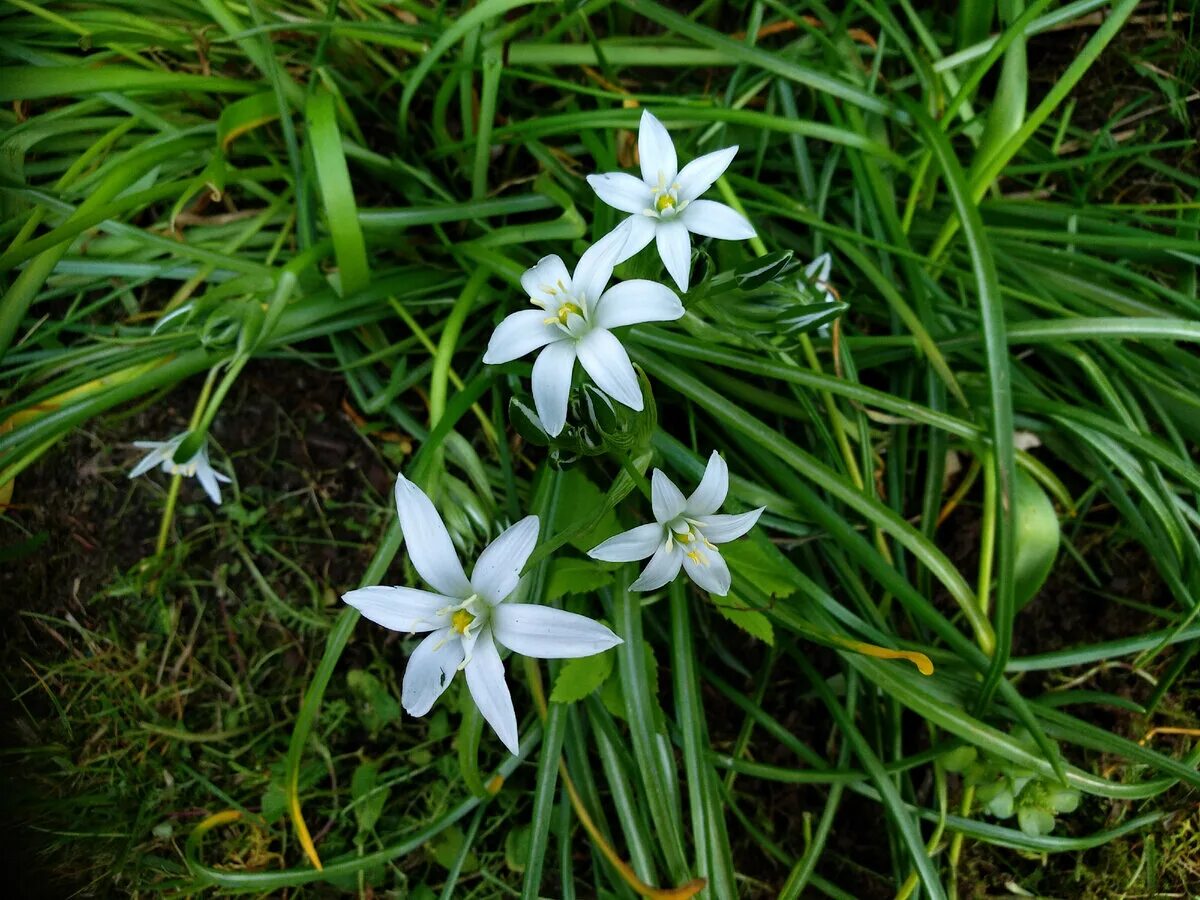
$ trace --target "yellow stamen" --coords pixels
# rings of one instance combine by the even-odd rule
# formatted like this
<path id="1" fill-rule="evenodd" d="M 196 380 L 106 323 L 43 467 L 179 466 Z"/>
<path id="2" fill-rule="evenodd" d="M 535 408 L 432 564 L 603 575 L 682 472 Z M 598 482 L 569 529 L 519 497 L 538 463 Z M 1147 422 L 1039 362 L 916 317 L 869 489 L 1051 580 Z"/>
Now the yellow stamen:
<path id="1" fill-rule="evenodd" d="M 452 615 L 452 629 L 461 635 L 465 635 L 468 628 L 476 617 L 466 610 L 459 610 Z"/>
<path id="2" fill-rule="evenodd" d="M 662 212 L 666 209 L 676 207 L 676 200 L 668 193 L 661 193 L 655 201 L 655 204 L 657 211 Z"/>
<path id="3" fill-rule="evenodd" d="M 582 308 L 578 305 L 572 302 L 565 302 L 559 308 L 555 318 L 562 324 L 566 326 L 570 314 L 578 315 L 582 315 Z M 547 322 L 552 322 L 556 319 L 551 319 Z"/>
<path id="4" fill-rule="evenodd" d="M 688 558 L 698 565 L 707 565 L 707 559 L 698 550 L 694 550 L 686 554 Z"/>

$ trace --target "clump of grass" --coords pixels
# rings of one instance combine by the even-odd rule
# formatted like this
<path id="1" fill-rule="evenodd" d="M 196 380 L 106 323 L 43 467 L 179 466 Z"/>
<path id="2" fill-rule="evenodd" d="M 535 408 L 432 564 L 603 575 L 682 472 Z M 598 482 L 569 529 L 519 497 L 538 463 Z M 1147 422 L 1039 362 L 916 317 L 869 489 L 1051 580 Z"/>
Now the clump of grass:
<path id="1" fill-rule="evenodd" d="M 687 14 L 644 0 L 576 8 L 492 1 L 472 6 L 190 2 L 96 7 L 69 1 L 15 5 L 5 14 L 0 252 L 0 480 L 10 601 L 22 634 L 5 652 L 22 818 L 42 839 L 39 861 L 98 890 L 386 891 L 428 896 L 632 894 L 601 846 L 610 844 L 642 881 L 668 886 L 703 876 L 712 895 L 950 895 L 978 876 L 978 845 L 1028 889 L 1069 893 L 1074 874 L 1029 863 L 1040 854 L 1088 861 L 1090 889 L 1188 885 L 1190 829 L 1174 806 L 1200 783 L 1194 731 L 1161 745 L 1110 722 L 1111 708 L 1180 728 L 1197 637 L 1197 435 L 1195 149 L 1179 122 L 1195 57 L 1169 54 L 1194 23 L 1135 3 L 971 4 L 954 13 L 878 4 L 801 16 L 780 4 L 705 3 Z M 491 325 L 520 302 L 518 275 L 545 252 L 573 255 L 616 223 L 580 176 L 630 166 L 638 106 L 652 106 L 692 155 L 738 142 L 740 159 L 717 190 L 756 222 L 757 242 L 703 246 L 696 272 L 731 271 L 755 257 L 834 255 L 833 286 L 849 310 L 826 337 L 815 320 L 784 328 L 760 294 L 698 302 L 680 326 L 637 328 L 629 342 L 657 397 L 656 463 L 694 481 L 713 446 L 729 459 L 736 501 L 770 508 L 765 531 L 730 554 L 739 590 L 725 604 L 679 587 L 640 603 L 622 573 L 592 570 L 570 544 L 538 583 L 544 596 L 607 618 L 627 641 L 580 699 L 532 712 L 564 672 L 529 667 L 519 676 L 528 759 L 499 755 L 456 692 L 421 722 L 396 712 L 396 670 L 406 650 L 338 614 L 337 596 L 360 580 L 407 582 L 387 505 L 390 474 L 420 458 L 462 549 L 483 544 L 520 511 L 544 504 L 553 533 L 578 535 L 624 470 L 611 456 L 585 457 L 560 474 L 510 431 L 505 407 L 525 370 L 479 365 Z M 1035 836 L 974 814 L 968 791 L 937 760 L 966 744 L 1082 792 L 1080 812 Z M 156 553 L 162 484 L 123 481 L 123 443 L 175 433 L 192 421 L 213 439 L 215 458 L 236 476 L 231 502 L 215 511 L 185 488 Z M 1043 604 L 1125 604 L 1118 632 L 1099 641 L 1086 625 L 1049 647 L 1038 625 Z M 79 510 L 106 562 L 89 572 L 64 515 L 62 474 L 88 447 L 81 477 L 103 500 Z M 1151 596 L 1133 598 L 1095 555 L 1144 559 Z M 931 656 L 934 677 L 862 649 Z M 1112 663 L 1129 664 L 1136 690 L 1102 680 Z M 1050 74 L 1034 67 L 1038 52 L 1071 46 Z M 1104 853 L 1127 846 L 1138 867 L 1130 875 Z M 480 789 L 493 762 L 505 778 L 498 792 Z M 582 832 L 575 808 L 590 810 L 599 840 Z M 560 759 L 580 802 L 564 796 Z"/>

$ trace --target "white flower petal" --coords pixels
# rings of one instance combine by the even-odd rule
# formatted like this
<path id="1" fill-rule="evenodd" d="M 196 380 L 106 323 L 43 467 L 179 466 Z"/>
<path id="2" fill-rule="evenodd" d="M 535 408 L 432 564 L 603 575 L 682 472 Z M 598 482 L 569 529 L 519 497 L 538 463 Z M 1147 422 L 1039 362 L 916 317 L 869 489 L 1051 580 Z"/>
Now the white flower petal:
<path id="1" fill-rule="evenodd" d="M 754 237 L 756 233 L 749 221 L 727 205 L 713 201 L 703 200 L 695 200 L 686 207 L 680 215 L 681 222 L 691 232 L 708 237 L 730 240 L 740 240 Z"/>
<path id="2" fill-rule="evenodd" d="M 415 716 L 424 716 L 449 685 L 463 660 L 463 646 L 456 633 L 450 628 L 445 628 L 433 632 L 420 643 L 409 659 L 403 678 L 402 689 L 402 705 L 409 714 Z"/>
<path id="3" fill-rule="evenodd" d="M 674 483 L 661 470 L 656 468 L 652 472 L 651 489 L 652 509 L 657 522 L 666 525 L 678 518 L 686 508 L 686 501 L 683 495 Z"/>
<path id="4" fill-rule="evenodd" d="M 628 217 L 613 232 L 622 232 L 625 237 L 623 248 L 616 261 L 619 264 L 631 258 L 649 244 L 654 238 L 659 220 L 655 217 L 639 214 Z"/>
<path id="5" fill-rule="evenodd" d="M 636 527 L 610 538 L 588 551 L 588 556 L 595 559 L 614 562 L 625 562 L 643 559 L 651 555 L 664 542 L 665 536 L 662 524 L 655 522 Z"/>
<path id="6" fill-rule="evenodd" d="M 747 533 L 757 522 L 765 507 L 760 508 L 741 514 L 703 515 L 696 518 L 700 525 L 701 531 L 705 538 L 714 543 L 723 543 L 731 541 Z"/>
<path id="7" fill-rule="evenodd" d="M 697 562 L 693 557 L 685 554 L 682 560 L 683 567 L 694 582 L 709 593 L 719 596 L 727 596 L 731 582 L 731 576 L 727 565 L 720 553 L 714 549 L 705 548 L 695 551 L 701 561 Z"/>
<path id="8" fill-rule="evenodd" d="M 580 363 L 599 388 L 612 398 L 636 411 L 643 410 L 643 400 L 637 376 L 626 352 L 618 339 L 605 329 L 596 326 L 577 343 L 576 349 Z"/>
<path id="9" fill-rule="evenodd" d="M 582 255 L 576 267 L 573 280 L 573 289 L 576 295 L 584 297 L 589 305 L 600 297 L 612 275 L 613 269 L 627 239 L 626 234 L 618 229 L 614 230 L 589 247 Z"/>
<path id="10" fill-rule="evenodd" d="M 128 474 L 128 478 L 134 478 L 144 474 L 154 468 L 173 452 L 167 443 L 138 441 L 133 444 L 140 449 L 151 449 L 151 451 L 140 460 Z"/>
<path id="11" fill-rule="evenodd" d="M 473 592 L 464 574 L 448 533 L 432 502 L 417 486 L 399 474 L 397 478 L 394 494 L 401 528 L 411 561 L 423 580 L 440 593 L 449 597 L 466 598 Z"/>
<path id="12" fill-rule="evenodd" d="M 550 607 L 531 604 L 502 604 L 494 610 L 492 624 L 494 639 L 502 645 L 524 656 L 547 659 L 575 658 L 596 654 L 622 643 L 622 639 L 601 623 L 585 616 Z"/>
<path id="13" fill-rule="evenodd" d="M 214 504 L 219 506 L 221 503 L 221 492 L 217 481 L 216 474 L 205 459 L 196 467 L 196 476 L 205 492 L 209 498 Z"/>
<path id="14" fill-rule="evenodd" d="M 548 324 L 545 320 L 554 314 L 555 310 L 529 309 L 514 312 L 501 321 L 493 333 L 483 359 L 484 364 L 501 364 L 521 357 L 536 349 L 565 338 L 563 331 L 553 324 Z"/>
<path id="15" fill-rule="evenodd" d="M 691 261 L 691 245 L 689 231 L 681 217 L 668 220 L 660 220 L 656 229 L 655 237 L 660 257 L 668 272 L 681 291 L 687 292 L 690 275 Z M 690 205 L 684 212 L 685 214 L 691 209 Z"/>
<path id="16" fill-rule="evenodd" d="M 690 202 L 703 195 L 725 171 L 738 151 L 738 146 L 734 145 L 696 158 L 686 165 L 678 174 L 676 180 L 680 186 L 678 194 L 680 202 Z"/>
<path id="17" fill-rule="evenodd" d="M 530 298 L 551 307 L 556 307 L 560 304 L 557 299 L 571 290 L 571 278 L 566 266 L 558 255 L 549 255 L 541 258 L 537 264 L 524 272 L 521 277 L 522 287 Z"/>
<path id="18" fill-rule="evenodd" d="M 831 254 L 827 253 L 823 253 L 806 266 L 804 272 L 806 277 L 811 280 L 820 283 L 828 282 L 832 264 Z"/>
<path id="19" fill-rule="evenodd" d="M 652 206 L 651 186 L 627 173 L 619 172 L 587 175 L 587 181 L 599 198 L 606 204 L 623 212 L 639 214 Z"/>
<path id="20" fill-rule="evenodd" d="M 367 619 L 386 628 L 403 633 L 431 631 L 450 626 L 450 615 L 446 613 L 439 616 L 438 611 L 456 604 L 458 600 L 434 593 L 406 587 L 372 586 L 351 591 L 341 596 L 342 600 L 359 611 Z"/>
<path id="21" fill-rule="evenodd" d="M 536 544 L 539 531 L 539 518 L 531 514 L 508 528 L 484 549 L 478 558 L 471 579 L 473 590 L 491 604 L 500 603 L 516 589 L 523 568 Z"/>
<path id="22" fill-rule="evenodd" d="M 636 581 L 629 588 L 634 591 L 648 591 L 657 589 L 670 582 L 676 577 L 682 565 L 683 557 L 683 552 L 678 542 L 673 542 L 669 548 L 665 543 L 661 545 Z"/>
<path id="23" fill-rule="evenodd" d="M 553 437 L 561 432 L 565 424 L 569 394 L 576 355 L 576 343 L 570 340 L 562 340 L 544 348 L 535 361 L 532 372 L 531 387 L 536 411 L 547 434 Z"/>
<path id="24" fill-rule="evenodd" d="M 724 502 L 727 494 L 729 481 L 727 464 L 715 449 L 710 456 L 701 482 L 687 500 L 686 514 L 693 517 L 708 515 L 716 512 Z"/>
<path id="25" fill-rule="evenodd" d="M 510 692 L 505 681 L 504 669 L 490 631 L 485 630 L 479 634 L 470 659 L 465 667 L 468 688 L 480 712 L 512 754 L 517 755 L 519 751 L 517 724 Z"/>
<path id="26" fill-rule="evenodd" d="M 644 322 L 677 320 L 684 315 L 684 309 L 677 295 L 666 286 L 649 280 L 636 279 L 617 284 L 602 294 L 593 314 L 593 321 L 598 327 L 609 329 Z"/>
<path id="27" fill-rule="evenodd" d="M 652 187 L 658 186 L 661 180 L 668 187 L 676 178 L 678 167 L 676 152 L 670 135 L 658 119 L 647 110 L 644 110 L 640 121 L 638 141 L 639 158 L 642 177 L 646 184 Z"/>

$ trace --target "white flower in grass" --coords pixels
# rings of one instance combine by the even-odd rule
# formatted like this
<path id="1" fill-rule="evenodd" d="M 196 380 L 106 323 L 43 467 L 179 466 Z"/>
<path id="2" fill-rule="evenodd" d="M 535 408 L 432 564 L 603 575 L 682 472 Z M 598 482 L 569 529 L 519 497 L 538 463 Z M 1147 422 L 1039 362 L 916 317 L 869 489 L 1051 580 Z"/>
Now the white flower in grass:
<path id="1" fill-rule="evenodd" d="M 819 292 L 824 302 L 837 302 L 838 297 L 831 288 L 830 277 L 832 265 L 831 255 L 826 252 L 817 257 L 805 267 L 804 274 L 809 284 Z"/>
<path id="2" fill-rule="evenodd" d="M 164 442 L 142 441 L 135 441 L 133 446 L 140 449 L 150 450 L 129 473 L 128 478 L 133 478 L 143 475 L 159 464 L 164 472 L 189 477 L 196 477 L 212 502 L 218 506 L 221 502 L 221 494 L 218 482 L 230 483 L 231 479 L 213 469 L 208 457 L 207 442 L 201 444 L 200 448 L 187 462 L 180 464 L 174 463 L 174 455 L 188 435 L 186 431 Z"/>
<path id="3" fill-rule="evenodd" d="M 641 179 L 626 173 L 592 174 L 586 180 L 603 202 L 631 215 L 616 231 L 626 234 L 626 242 L 618 263 L 632 257 L 654 239 L 664 265 L 682 292 L 688 289 L 691 264 L 691 233 L 719 239 L 736 240 L 753 238 L 757 232 L 744 217 L 725 204 L 699 199 L 726 170 L 738 150 L 736 145 L 698 157 L 680 170 L 673 142 L 661 122 L 647 110 L 642 113 L 638 139 Z"/>
<path id="4" fill-rule="evenodd" d="M 449 685 L 458 670 L 465 670 L 466 683 L 480 712 L 512 754 L 518 754 L 517 722 L 498 649 L 499 645 L 526 656 L 549 659 L 591 656 L 623 642 L 609 628 L 584 616 L 544 606 L 505 602 L 518 586 L 520 574 L 538 539 L 539 519 L 529 515 L 506 530 L 481 553 L 468 580 L 454 550 L 448 532 L 429 498 L 400 474 L 396 481 L 395 496 L 400 524 L 413 566 L 434 592 L 404 587 L 374 586 L 351 591 L 341 598 L 375 623 L 399 632 L 431 632 L 411 655 L 402 682 L 402 704 L 412 716 L 424 716 Z"/>
<path id="5" fill-rule="evenodd" d="M 521 276 L 522 286 L 537 309 L 514 312 L 497 325 L 482 361 L 491 365 L 511 361 L 542 347 L 532 371 L 532 394 L 539 418 L 549 436 L 559 435 L 565 424 L 571 382 L 576 359 L 603 393 L 638 412 L 643 408 L 641 389 L 627 353 L 610 329 L 638 323 L 679 319 L 685 312 L 677 296 L 666 286 L 647 280 L 629 280 L 607 288 L 624 236 L 614 231 L 585 251 L 571 276 L 558 255 L 546 256 Z"/>
<path id="6" fill-rule="evenodd" d="M 652 507 L 656 523 L 642 525 L 606 540 L 588 553 L 592 558 L 615 562 L 627 562 L 652 557 L 640 576 L 631 586 L 632 590 L 647 591 L 659 588 L 673 580 L 682 566 L 696 584 L 713 594 L 724 596 L 729 592 L 731 577 L 728 567 L 716 546 L 742 536 L 754 526 L 765 507 L 740 514 L 715 514 L 726 498 L 728 487 L 728 467 L 716 451 L 711 454 L 701 483 L 687 499 L 661 470 L 655 469 L 652 476 Z"/>
<path id="7" fill-rule="evenodd" d="M 807 265 L 803 271 L 808 284 L 820 293 L 820 299 L 824 302 L 831 303 L 836 302 L 840 299 L 833 290 L 829 281 L 832 267 L 832 261 L 830 253 L 823 253 Z M 829 337 L 831 327 L 827 322 L 818 328 L 817 332 L 820 337 Z"/>

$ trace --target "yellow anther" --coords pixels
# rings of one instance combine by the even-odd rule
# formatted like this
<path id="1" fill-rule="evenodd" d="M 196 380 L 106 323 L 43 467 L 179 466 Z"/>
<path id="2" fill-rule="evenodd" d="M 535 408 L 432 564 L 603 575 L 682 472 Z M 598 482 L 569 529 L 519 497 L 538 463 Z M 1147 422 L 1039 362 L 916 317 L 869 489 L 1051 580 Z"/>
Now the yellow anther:
<path id="1" fill-rule="evenodd" d="M 688 558 L 697 564 L 704 565 L 708 564 L 706 558 L 698 550 L 694 550 L 686 554 Z"/>
<path id="2" fill-rule="evenodd" d="M 459 610 L 452 615 L 452 629 L 461 635 L 465 635 L 468 628 L 476 617 L 466 610 Z"/>
<path id="3" fill-rule="evenodd" d="M 660 212 L 662 212 L 669 208 L 672 208 L 676 206 L 676 201 L 672 195 L 664 192 L 658 196 L 655 202 L 656 209 Z"/>

